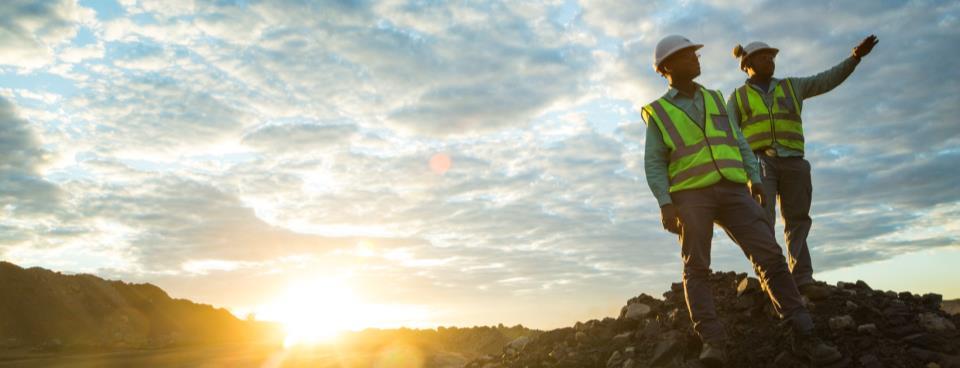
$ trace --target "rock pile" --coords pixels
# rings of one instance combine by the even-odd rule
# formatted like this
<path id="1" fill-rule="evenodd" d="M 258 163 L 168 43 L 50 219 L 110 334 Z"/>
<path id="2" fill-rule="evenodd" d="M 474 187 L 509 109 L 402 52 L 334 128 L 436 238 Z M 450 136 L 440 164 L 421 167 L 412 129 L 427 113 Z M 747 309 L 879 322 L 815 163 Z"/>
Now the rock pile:
<path id="1" fill-rule="evenodd" d="M 817 326 L 817 334 L 844 353 L 844 359 L 829 367 L 891 367 L 960 368 L 960 315 L 951 315 L 941 310 L 942 297 L 936 294 L 916 295 L 911 293 L 875 290 L 861 280 L 854 283 L 839 282 L 836 286 L 824 285 L 831 293 L 826 299 L 814 301 L 806 301 Z M 612 368 L 673 367 L 701 367 L 697 360 L 701 345 L 691 327 L 681 284 L 675 282 L 662 300 L 643 294 L 629 300 L 618 317 L 577 323 L 573 326 L 545 332 L 534 338 L 509 344 L 500 355 L 489 355 L 468 363 L 465 368 L 529 367 L 589 367 Z M 757 279 L 729 272 L 710 274 L 717 310 L 730 338 L 727 367 L 809 367 L 807 363 L 789 353 L 789 334 L 785 326 L 776 316 Z"/>

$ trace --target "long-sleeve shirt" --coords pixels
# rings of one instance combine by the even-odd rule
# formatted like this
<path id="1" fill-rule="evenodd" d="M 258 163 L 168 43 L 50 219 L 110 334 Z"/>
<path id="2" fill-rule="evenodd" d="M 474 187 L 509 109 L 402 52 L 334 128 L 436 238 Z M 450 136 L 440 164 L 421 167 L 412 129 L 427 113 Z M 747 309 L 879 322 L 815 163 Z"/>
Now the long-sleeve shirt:
<path id="1" fill-rule="evenodd" d="M 802 110 L 803 99 L 811 98 L 830 91 L 842 83 L 855 69 L 859 62 L 857 58 L 851 56 L 832 68 L 815 75 L 807 77 L 787 77 L 792 84 L 799 104 Z M 748 78 L 745 83 L 754 87 L 758 92 L 767 106 L 772 106 L 773 93 L 780 79 L 772 78 L 766 89 L 751 82 Z M 727 110 L 733 125 L 739 125 L 740 113 L 734 92 L 729 95 L 727 103 Z M 803 152 L 786 147 L 775 141 L 772 146 L 780 157 L 803 157 Z"/>
<path id="2" fill-rule="evenodd" d="M 643 111 L 642 116 L 647 123 L 644 159 L 645 175 L 649 186 L 658 203 L 661 207 L 672 202 L 669 192 L 669 178 L 668 174 L 669 156 L 669 149 L 664 142 L 660 131 L 647 114 Z M 663 97 L 687 113 L 702 129 L 704 125 L 705 110 L 699 84 L 692 98 L 671 87 Z M 757 160 L 743 136 L 737 122 L 728 110 L 730 126 L 738 145 L 747 175 L 753 184 L 757 185 L 761 183 L 761 179 Z"/>

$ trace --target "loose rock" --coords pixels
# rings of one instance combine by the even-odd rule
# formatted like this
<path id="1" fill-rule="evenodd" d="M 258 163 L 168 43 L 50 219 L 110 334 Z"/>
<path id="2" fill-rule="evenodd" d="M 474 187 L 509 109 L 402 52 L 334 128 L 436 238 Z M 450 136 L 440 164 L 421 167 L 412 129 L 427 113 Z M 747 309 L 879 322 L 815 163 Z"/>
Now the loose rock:
<path id="1" fill-rule="evenodd" d="M 960 332 L 956 328 L 960 316 L 949 316 L 939 309 L 938 297 L 934 295 L 915 296 L 911 293 L 869 291 L 869 284 L 840 282 L 828 298 L 817 302 L 817 308 L 810 311 L 820 337 L 840 350 L 846 359 L 831 368 L 923 367 L 932 368 L 931 362 L 943 368 L 960 367 L 956 362 L 960 351 Z M 692 329 L 681 283 L 674 283 L 661 300 L 642 294 L 627 301 L 618 319 L 608 318 L 579 323 L 574 326 L 544 332 L 531 339 L 517 354 L 495 356 L 491 362 L 476 360 L 467 364 L 465 368 L 481 368 L 485 365 L 514 368 L 555 368 L 600 367 L 623 368 L 670 367 L 703 367 L 696 361 L 702 345 Z M 808 368 L 803 360 L 790 354 L 789 332 L 773 313 L 769 297 L 743 274 L 716 272 L 708 277 L 714 291 L 717 316 L 728 333 L 727 366 L 743 368 L 763 367 Z M 630 306 L 642 304 L 647 307 L 632 307 L 644 312 L 642 318 L 627 317 Z"/>
<path id="2" fill-rule="evenodd" d="M 848 315 L 833 317 L 829 319 L 829 326 L 832 330 L 836 331 L 840 331 L 853 328 L 855 325 L 854 319 Z"/>
<path id="3" fill-rule="evenodd" d="M 869 354 L 860 357 L 859 361 L 862 367 L 867 368 L 879 368 L 883 366 L 877 358 L 876 356 Z"/>
<path id="4" fill-rule="evenodd" d="M 681 343 L 677 337 L 668 337 L 667 339 L 659 342 L 654 349 L 651 364 L 654 366 L 660 366 L 667 363 L 680 353 L 681 347 Z"/>
<path id="5" fill-rule="evenodd" d="M 739 297 L 745 294 L 759 293 L 761 289 L 759 280 L 755 278 L 751 277 L 746 277 L 738 283 L 737 290 L 737 296 Z"/>
<path id="6" fill-rule="evenodd" d="M 950 321 L 934 313 L 924 313 L 919 315 L 919 319 L 920 323 L 927 331 L 934 332 L 939 332 L 956 329 L 955 325 Z"/>
<path id="7" fill-rule="evenodd" d="M 636 303 L 625 306 L 624 317 L 628 319 L 639 320 L 645 318 L 649 314 L 652 309 L 651 307 L 645 304 L 641 303 Z"/>
<path id="8" fill-rule="evenodd" d="M 864 324 L 857 327 L 857 331 L 862 334 L 873 334 L 877 333 L 878 330 L 875 324 L 871 323 L 869 324 Z"/>

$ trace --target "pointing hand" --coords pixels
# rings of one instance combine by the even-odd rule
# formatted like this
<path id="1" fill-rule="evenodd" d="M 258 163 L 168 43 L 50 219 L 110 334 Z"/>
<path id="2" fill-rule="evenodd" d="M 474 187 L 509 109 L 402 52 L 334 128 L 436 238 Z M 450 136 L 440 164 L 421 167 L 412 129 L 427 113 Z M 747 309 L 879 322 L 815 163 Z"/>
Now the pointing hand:
<path id="1" fill-rule="evenodd" d="M 875 35 L 871 35 L 864 39 L 860 44 L 853 48 L 853 56 L 858 59 L 868 55 L 872 50 L 875 45 L 879 42 L 877 37 Z"/>

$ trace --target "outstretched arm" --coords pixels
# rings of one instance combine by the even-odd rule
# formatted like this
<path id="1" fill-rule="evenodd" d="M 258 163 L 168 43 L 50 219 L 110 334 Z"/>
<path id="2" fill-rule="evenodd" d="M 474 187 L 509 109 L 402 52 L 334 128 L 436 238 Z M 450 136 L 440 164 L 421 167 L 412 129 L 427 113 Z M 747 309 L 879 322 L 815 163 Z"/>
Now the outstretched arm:
<path id="1" fill-rule="evenodd" d="M 877 36 L 871 35 L 865 39 L 853 49 L 851 56 L 839 64 L 828 70 L 813 76 L 798 78 L 792 78 L 794 86 L 799 99 L 804 99 L 811 98 L 830 91 L 842 83 L 854 70 L 861 59 L 870 53 L 878 41 Z"/>

